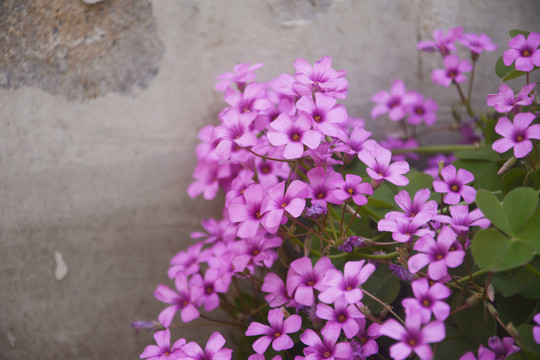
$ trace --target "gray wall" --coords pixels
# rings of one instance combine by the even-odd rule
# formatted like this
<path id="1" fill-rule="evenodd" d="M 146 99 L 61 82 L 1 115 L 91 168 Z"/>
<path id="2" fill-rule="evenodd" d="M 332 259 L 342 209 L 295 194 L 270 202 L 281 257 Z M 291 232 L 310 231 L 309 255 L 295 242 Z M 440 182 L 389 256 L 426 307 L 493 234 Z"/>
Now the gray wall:
<path id="1" fill-rule="evenodd" d="M 362 117 L 377 134 L 392 130 L 385 119 L 369 120 L 370 96 L 380 89 L 388 89 L 393 78 L 402 78 L 408 86 L 440 100 L 440 119 L 449 119 L 448 105 L 456 99 L 454 89 L 448 90 L 431 85 L 430 71 L 439 64 L 437 55 L 420 54 L 414 47 L 419 39 L 430 39 L 433 29 L 463 26 L 466 32 L 485 32 L 504 50 L 511 27 L 539 31 L 539 1 L 473 1 L 263 0 L 183 0 L 106 0 L 90 6 L 79 0 L 22 1 L 6 0 L 0 2 L 0 255 L 0 359 L 134 359 L 152 340 L 150 332 L 135 335 L 129 327 L 131 321 L 156 318 L 163 306 L 151 296 L 158 283 L 167 282 L 168 259 L 191 243 L 188 233 L 199 229 L 200 219 L 219 215 L 220 201 L 189 200 L 185 190 L 191 179 L 198 128 L 213 122 L 224 103 L 213 89 L 215 76 L 239 62 L 265 62 L 259 80 L 267 80 L 282 72 L 295 72 L 292 63 L 298 56 L 313 61 L 324 55 L 333 55 L 335 67 L 349 71 L 350 93 L 345 102 L 351 116 Z M 481 57 L 474 100 L 476 106 L 483 108 L 486 94 L 495 92 L 500 84 L 491 71 L 501 51 Z M 214 328 L 201 320 L 176 330 L 176 336 L 205 339 Z M 68 269 L 66 276 L 57 278 L 55 252 L 60 254 Z"/>

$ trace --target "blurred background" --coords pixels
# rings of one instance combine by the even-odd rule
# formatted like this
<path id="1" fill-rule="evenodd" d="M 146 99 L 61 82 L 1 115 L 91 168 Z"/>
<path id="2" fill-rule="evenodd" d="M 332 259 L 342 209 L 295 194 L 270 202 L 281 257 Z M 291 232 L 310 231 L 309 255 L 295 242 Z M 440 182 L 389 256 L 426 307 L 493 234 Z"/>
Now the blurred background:
<path id="1" fill-rule="evenodd" d="M 259 0 L 2 0 L 0 8 L 0 359 L 135 359 L 152 340 L 152 332 L 135 333 L 129 326 L 132 321 L 155 319 L 164 305 L 151 296 L 158 283 L 172 284 L 165 275 L 170 258 L 192 242 L 188 233 L 199 230 L 201 219 L 220 216 L 221 198 L 211 202 L 189 198 L 186 193 L 196 161 L 197 131 L 207 123 L 217 124 L 216 114 L 225 106 L 220 93 L 213 90 L 215 76 L 242 62 L 264 62 L 256 80 L 264 82 L 282 73 L 294 73 L 293 61 L 300 56 L 312 62 L 325 55 L 333 56 L 334 68 L 348 70 L 349 94 L 344 102 L 350 116 L 366 119 L 366 126 L 378 138 L 396 130 L 385 117 L 370 119 L 371 95 L 381 89 L 389 90 L 393 79 L 402 78 L 408 87 L 439 101 L 439 122 L 450 120 L 450 105 L 458 99 L 454 88 L 447 89 L 431 84 L 431 70 L 441 66 L 440 56 L 416 51 L 418 40 L 431 40 L 433 30 L 462 26 L 465 32 L 486 33 L 499 47 L 498 51 L 480 56 L 473 95 L 473 106 L 484 110 L 486 94 L 496 93 L 501 81 L 493 73 L 496 60 L 506 48 L 509 29 L 518 28 L 540 32 L 540 2 L 535 0 L 446 0 Z M 215 327 L 200 319 L 175 330 L 174 336 L 204 342 Z M 424 139 L 424 144 L 442 142 L 437 137 Z"/>

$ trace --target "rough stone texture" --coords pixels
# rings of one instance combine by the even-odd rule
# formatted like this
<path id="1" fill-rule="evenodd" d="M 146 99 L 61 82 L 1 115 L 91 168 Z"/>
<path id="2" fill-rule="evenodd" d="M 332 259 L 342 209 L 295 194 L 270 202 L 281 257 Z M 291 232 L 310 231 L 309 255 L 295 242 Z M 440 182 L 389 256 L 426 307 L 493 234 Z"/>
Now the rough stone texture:
<path id="1" fill-rule="evenodd" d="M 0 46 L 3 50 L 0 54 L 0 86 L 6 88 L 17 88 L 21 86 L 36 86 L 52 94 L 61 95 L 71 100 L 80 100 L 91 99 L 109 92 L 118 92 L 124 94 L 133 94 L 137 88 L 146 88 L 158 71 L 160 59 L 163 53 L 163 46 L 156 37 L 155 26 L 150 4 L 147 0 L 124 0 L 106 1 L 99 3 L 76 0 L 51 0 L 47 1 L 17 0 L 0 1 Z"/>
<path id="2" fill-rule="evenodd" d="M 440 101 L 440 120 L 449 119 L 449 106 L 457 100 L 454 90 L 431 85 L 430 72 L 440 64 L 437 56 L 416 52 L 417 40 L 430 38 L 433 29 L 463 26 L 466 31 L 487 33 L 503 50 L 508 40 L 507 30 L 516 27 L 539 31 L 540 2 L 534 1 L 393 1 L 350 0 L 312 1 L 287 11 L 283 0 L 152 1 L 149 8 L 144 1 L 105 1 L 84 8 L 93 15 L 93 6 L 120 6 L 100 28 L 124 23 L 124 14 L 132 14 L 129 31 L 121 26 L 108 30 L 106 37 L 119 38 L 117 47 L 137 30 L 141 39 L 128 45 L 164 49 L 161 60 L 155 50 L 117 52 L 113 62 L 105 62 L 84 72 L 99 84 L 98 78 L 118 85 L 110 69 L 142 79 L 149 77 L 151 66 L 159 66 L 159 71 L 146 87 L 126 97 L 111 85 L 94 94 L 103 95 L 86 102 L 72 101 L 86 98 L 84 90 L 69 98 L 70 89 L 82 89 L 86 80 L 75 75 L 65 85 L 50 53 L 47 74 L 59 82 L 43 90 L 37 81 L 0 89 L 0 343 L 0 359 L 134 359 L 154 339 L 146 332 L 136 335 L 128 328 L 131 321 L 155 318 L 163 306 L 151 296 L 158 283 L 172 284 L 166 277 L 169 258 L 190 243 L 189 233 L 199 229 L 200 219 L 219 215 L 220 201 L 189 200 L 185 192 L 195 165 L 194 153 L 198 129 L 214 120 L 224 103 L 213 89 L 215 76 L 239 62 L 265 62 L 259 78 L 264 81 L 282 72 L 295 72 L 292 63 L 299 56 L 312 62 L 324 55 L 333 55 L 335 67 L 349 71 L 350 94 L 345 102 L 351 116 L 366 118 L 367 127 L 379 136 L 393 129 L 385 119 L 370 120 L 370 96 L 380 89 L 388 89 L 393 78 L 403 78 L 408 86 Z M 493 67 L 501 51 L 481 57 L 474 98 L 475 107 L 482 108 L 486 94 L 495 92 L 501 82 L 493 76 Z M 215 327 L 202 320 L 175 329 L 175 335 L 205 341 Z M 43 41 L 37 29 L 28 28 L 37 38 L 21 33 L 20 42 L 42 54 Z M 60 12 L 62 17 L 78 16 L 81 30 L 88 21 L 77 10 L 76 0 L 70 0 Z M 55 251 L 60 254 L 68 270 L 60 282 L 56 277 Z M 156 55 L 152 60 L 139 60 L 141 53 Z M 32 78 L 32 73 L 18 72 L 22 78 Z M 2 10 L 14 2 L 2 1 Z M 2 18 L 0 27 L 13 20 Z M 67 70 L 76 67 L 66 60 Z M 86 37 L 83 30 L 74 39 Z M 139 32 L 135 19 L 141 19 Z"/>

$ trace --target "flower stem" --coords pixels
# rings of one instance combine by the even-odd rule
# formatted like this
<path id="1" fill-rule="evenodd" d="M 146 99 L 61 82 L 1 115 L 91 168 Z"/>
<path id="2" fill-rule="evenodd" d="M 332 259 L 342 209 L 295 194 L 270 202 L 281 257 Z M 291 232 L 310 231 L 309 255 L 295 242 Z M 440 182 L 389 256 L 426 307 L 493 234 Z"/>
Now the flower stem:
<path id="1" fill-rule="evenodd" d="M 459 93 L 461 99 L 464 105 L 466 106 L 468 114 L 472 117 L 475 117 L 475 113 L 470 104 L 470 100 L 466 98 L 462 90 L 460 84 L 454 81 L 453 80 L 453 84 L 455 84 Z"/>
<path id="2" fill-rule="evenodd" d="M 366 289 L 361 288 L 362 292 L 367 295 L 380 304 L 391 313 L 404 325 L 405 325 L 405 322 L 393 311 L 391 306 L 385 303 L 372 294 L 365 290 Z"/>
<path id="3" fill-rule="evenodd" d="M 463 283 L 467 281 L 471 280 L 471 279 L 489 272 L 486 270 L 479 270 L 467 276 L 461 278 L 456 281 L 459 284 Z"/>
<path id="4" fill-rule="evenodd" d="M 439 145 L 425 146 L 414 148 L 409 148 L 393 149 L 391 150 L 393 154 L 403 154 L 411 152 L 414 153 L 437 154 L 440 153 L 451 153 L 456 151 L 479 150 L 479 144 L 473 144 L 471 145 Z"/>

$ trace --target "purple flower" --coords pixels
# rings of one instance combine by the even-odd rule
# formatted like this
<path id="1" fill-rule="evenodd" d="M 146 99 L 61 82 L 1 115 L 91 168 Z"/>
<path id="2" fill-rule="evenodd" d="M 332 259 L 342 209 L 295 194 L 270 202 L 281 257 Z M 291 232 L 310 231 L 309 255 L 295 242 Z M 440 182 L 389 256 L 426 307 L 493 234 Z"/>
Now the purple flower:
<path id="1" fill-rule="evenodd" d="M 177 340 L 170 348 L 170 331 L 168 328 L 165 330 L 156 332 L 154 336 L 157 345 L 148 345 L 140 356 L 141 359 L 154 360 L 173 360 L 182 359 L 186 356 L 182 348 L 186 342 L 184 338 Z"/>
<path id="2" fill-rule="evenodd" d="M 352 341 L 351 344 L 353 355 L 353 359 L 358 360 L 366 360 L 368 356 L 378 353 L 378 343 L 374 340 L 380 336 L 380 329 L 381 325 L 373 322 L 366 330 L 366 320 L 362 318 L 356 319 L 359 326 L 359 330 L 356 336 L 361 342 Z"/>
<path id="3" fill-rule="evenodd" d="M 412 312 L 407 315 L 405 321 L 406 328 L 395 320 L 391 319 L 387 320 L 380 328 L 380 334 L 400 341 L 390 347 L 390 356 L 395 360 L 405 360 L 413 351 L 418 355 L 421 360 L 429 360 L 433 358 L 433 353 L 428 343 L 439 342 L 445 338 L 445 330 L 444 323 L 439 321 L 434 321 L 422 327 L 421 318 L 420 313 Z"/>
<path id="4" fill-rule="evenodd" d="M 429 166 L 424 172 L 430 175 L 434 178 L 438 178 L 439 168 L 439 162 L 442 162 L 444 167 L 445 166 L 451 164 L 455 159 L 453 155 L 451 154 L 447 156 L 446 156 L 442 154 L 438 154 L 428 159 L 428 164 Z"/>
<path id="5" fill-rule="evenodd" d="M 286 334 L 291 333 L 297 333 L 300 329 L 302 320 L 299 315 L 292 315 L 284 320 L 284 312 L 280 309 L 273 309 L 269 311 L 268 316 L 269 326 L 256 322 L 252 322 L 245 333 L 246 336 L 265 335 L 253 343 L 253 350 L 259 354 L 264 354 L 271 342 L 274 350 L 279 351 L 290 349 L 294 346 L 292 339 Z"/>
<path id="6" fill-rule="evenodd" d="M 271 307 L 277 307 L 282 305 L 294 307 L 296 305 L 293 299 L 289 295 L 286 287 L 284 282 L 279 276 L 274 273 L 268 273 L 265 278 L 264 282 L 261 288 L 262 291 L 269 294 L 265 296 L 265 300 L 269 305 Z"/>
<path id="7" fill-rule="evenodd" d="M 256 112 L 266 110 L 272 107 L 273 105 L 266 97 L 265 84 L 251 82 L 240 92 L 230 87 L 227 88 L 224 95 L 224 100 L 232 107 L 237 109 L 241 113 L 243 113 L 252 110 L 256 110 Z"/>
<path id="8" fill-rule="evenodd" d="M 514 156 L 517 158 L 522 158 L 531 152 L 533 146 L 530 139 L 540 139 L 540 124 L 536 124 L 529 126 L 536 117 L 533 113 L 520 113 L 514 116 L 514 124 L 506 117 L 501 117 L 494 130 L 500 135 L 504 137 L 495 141 L 492 145 L 492 149 L 502 154 L 512 148 L 514 149 Z"/>
<path id="9" fill-rule="evenodd" d="M 270 238 L 265 236 L 265 231 L 261 229 L 258 232 L 256 236 L 250 237 L 237 242 L 237 254 L 233 260 L 233 265 L 238 272 L 244 271 L 248 264 L 256 266 L 264 266 L 268 268 L 272 267 L 273 263 L 277 258 L 277 253 L 271 249 L 281 246 L 283 240 L 279 237 L 272 237 Z"/>
<path id="10" fill-rule="evenodd" d="M 310 170 L 307 174 L 309 180 L 308 197 L 312 199 L 312 205 L 322 205 L 326 210 L 327 202 L 335 204 L 341 204 L 343 201 L 336 196 L 337 188 L 340 181 L 342 181 L 342 175 L 330 169 L 326 170 L 322 167 L 319 166 Z"/>
<path id="11" fill-rule="evenodd" d="M 235 144 L 241 147 L 247 147 L 255 145 L 257 142 L 257 138 L 253 133 L 249 131 L 249 127 L 258 114 L 254 111 L 248 111 L 241 114 L 236 108 L 228 108 L 223 114 L 222 119 L 223 123 L 214 129 L 212 136 L 217 145 L 215 150 L 217 155 L 221 158 L 226 160 L 230 158 L 233 144 Z"/>
<path id="12" fill-rule="evenodd" d="M 438 206 L 436 201 L 432 200 L 428 201 L 431 193 L 428 189 L 421 189 L 416 192 L 412 201 L 409 193 L 405 190 L 403 190 L 394 197 L 395 201 L 403 211 L 403 212 L 392 211 L 387 213 L 385 217 L 389 217 L 400 216 L 410 220 L 419 215 L 427 215 L 427 221 L 431 220 L 437 213 Z"/>
<path id="13" fill-rule="evenodd" d="M 294 66 L 297 71 L 294 76 L 298 82 L 293 84 L 294 89 L 301 95 L 312 95 L 313 91 L 318 92 L 322 92 L 332 97 L 342 99 L 346 97 L 348 84 L 344 78 L 347 74 L 345 70 L 337 71 L 331 68 L 332 62 L 332 58 L 328 56 L 324 56 L 314 63 L 313 68 L 305 59 L 299 58 L 294 62 Z"/>
<path id="14" fill-rule="evenodd" d="M 436 113 L 438 109 L 438 105 L 434 100 L 430 99 L 425 100 L 423 95 L 416 92 L 408 96 L 404 99 L 404 107 L 407 113 L 408 113 L 407 122 L 414 125 L 419 125 L 423 121 L 429 126 L 433 125 L 436 121 L 437 117 Z"/>
<path id="15" fill-rule="evenodd" d="M 391 150 L 396 149 L 401 149 L 416 148 L 420 146 L 417 140 L 412 138 L 406 140 L 399 138 L 397 138 L 391 135 L 387 135 L 386 139 L 380 141 L 380 144 L 387 149 Z M 400 160 L 400 161 L 404 160 L 408 157 L 414 160 L 419 160 L 419 155 L 413 152 L 407 152 L 409 153 L 399 154 L 393 155 L 393 159 L 396 161 Z"/>
<path id="16" fill-rule="evenodd" d="M 504 65 L 508 66 L 515 62 L 515 70 L 529 72 L 533 70 L 534 66 L 540 66 L 540 52 L 538 48 L 540 45 L 540 34 L 535 32 L 531 32 L 526 39 L 523 34 L 519 34 L 511 39 L 508 43 L 508 47 L 511 47 L 503 53 L 503 59 Z"/>
<path id="17" fill-rule="evenodd" d="M 226 293 L 228 290 L 230 282 L 230 278 L 223 276 L 224 274 L 215 269 L 210 268 L 204 273 L 204 278 L 199 274 L 195 274 L 190 281 L 190 286 L 199 288 L 202 294 L 196 302 L 197 306 L 204 304 L 204 310 L 209 311 L 213 310 L 219 306 L 220 301 L 217 293 Z"/>
<path id="18" fill-rule="evenodd" d="M 314 289 L 321 291 L 325 290 L 326 286 L 322 282 L 323 277 L 333 266 L 331 260 L 327 257 L 321 257 L 313 267 L 310 257 L 304 257 L 291 262 L 286 283 L 288 295 L 292 297 L 294 293 L 294 299 L 299 303 L 306 306 L 311 306 L 314 301 Z"/>
<path id="19" fill-rule="evenodd" d="M 495 336 L 488 338 L 488 345 L 494 353 L 497 359 L 504 359 L 508 356 L 520 350 L 519 346 L 514 345 L 514 339 L 511 337 L 504 337 L 501 342 L 501 338 Z"/>
<path id="20" fill-rule="evenodd" d="M 403 99 L 406 94 L 404 81 L 397 79 L 393 81 L 390 92 L 381 90 L 371 97 L 371 100 L 377 104 L 371 111 L 371 115 L 374 119 L 388 112 L 389 116 L 392 121 L 397 121 L 402 119 L 405 117 L 406 113 L 403 103 Z"/>
<path id="21" fill-rule="evenodd" d="M 438 51 L 444 57 L 450 54 L 450 52 L 455 52 L 456 50 L 454 42 L 460 38 L 462 33 L 462 28 L 453 28 L 448 30 L 446 36 L 442 30 L 438 29 L 433 32 L 433 36 L 435 41 L 422 41 L 417 44 L 417 49 L 429 52 Z"/>
<path id="22" fill-rule="evenodd" d="M 160 301 L 172 305 L 164 309 L 158 316 L 158 320 L 164 327 L 168 328 L 172 322 L 173 318 L 177 311 L 180 311 L 182 322 L 189 322 L 199 317 L 199 312 L 194 304 L 202 294 L 202 290 L 198 287 L 193 287 L 188 285 L 188 281 L 186 276 L 177 276 L 175 279 L 176 292 L 165 285 L 159 284 L 154 293 L 155 298 Z"/>
<path id="23" fill-rule="evenodd" d="M 449 224 L 452 229 L 458 234 L 464 233 L 468 231 L 470 226 L 478 226 L 484 229 L 490 226 L 490 221 L 486 218 L 484 216 L 480 209 L 476 209 L 470 212 L 468 210 L 468 205 L 457 205 L 450 207 L 450 213 L 451 217 L 444 215 L 440 215 L 436 216 L 435 220 L 444 223 Z"/>
<path id="24" fill-rule="evenodd" d="M 431 215 L 424 213 L 417 214 L 416 216 L 411 219 L 387 213 L 384 219 L 379 220 L 378 225 L 378 230 L 392 232 L 392 236 L 393 240 L 403 243 L 408 242 L 414 236 L 422 236 L 427 233 L 429 233 L 429 230 L 422 227 L 431 219 Z"/>
<path id="25" fill-rule="evenodd" d="M 537 325 L 533 327 L 533 336 L 536 343 L 540 344 L 540 313 L 539 313 L 535 315 L 533 319 L 536 324 Z"/>
<path id="26" fill-rule="evenodd" d="M 408 314 L 410 311 L 416 311 L 420 314 L 422 323 L 428 323 L 431 318 L 432 313 L 438 321 L 443 321 L 450 315 L 450 307 L 445 301 L 440 301 L 447 298 L 451 295 L 451 291 L 444 285 L 440 283 L 435 283 L 430 287 L 427 279 L 424 278 L 413 281 L 411 285 L 415 298 L 406 298 L 402 300 L 402 304 Z"/>
<path id="27" fill-rule="evenodd" d="M 437 237 L 436 242 L 431 234 L 426 234 L 419 239 L 415 244 L 413 249 L 421 253 L 411 256 L 408 261 L 409 271 L 412 273 L 416 273 L 424 267 L 429 264 L 428 269 L 428 275 L 431 279 L 436 281 L 448 276 L 448 267 L 453 268 L 458 267 L 463 261 L 466 252 L 462 250 L 456 250 L 450 249 L 456 240 L 457 235 L 447 226 L 443 226 Z"/>
<path id="28" fill-rule="evenodd" d="M 432 75 L 432 81 L 443 86 L 448 87 L 452 82 L 459 83 L 466 81 L 466 77 L 462 74 L 465 72 L 468 72 L 472 70 L 472 66 L 469 61 L 464 59 L 460 61 L 458 55 L 448 55 L 443 59 L 445 69 L 437 69 L 433 70 Z"/>
<path id="29" fill-rule="evenodd" d="M 310 329 L 306 329 L 299 339 L 307 346 L 304 350 L 305 360 L 349 360 L 351 355 L 351 349 L 350 344 L 346 342 L 336 343 L 340 334 L 340 327 L 335 324 L 331 324 L 324 327 L 321 331 L 322 339 L 318 336 L 316 332 Z"/>
<path id="30" fill-rule="evenodd" d="M 443 199 L 444 203 L 449 204 L 458 204 L 462 196 L 465 203 L 472 203 L 475 199 L 476 191 L 472 186 L 464 185 L 474 180 L 474 175 L 470 172 L 464 169 L 457 170 L 453 165 L 448 165 L 441 170 L 442 180 L 438 179 L 433 181 L 433 185 L 435 192 L 442 193 L 446 193 Z"/>
<path id="31" fill-rule="evenodd" d="M 210 252 L 206 250 L 202 251 L 203 243 L 197 243 L 188 247 L 187 251 L 180 251 L 170 260 L 171 266 L 168 271 L 168 276 L 172 279 L 180 275 L 188 276 L 197 273 L 199 270 L 199 264 L 207 260 L 211 256 Z"/>
<path id="32" fill-rule="evenodd" d="M 358 154 L 358 158 L 367 165 L 367 173 L 375 181 L 380 182 L 386 180 L 398 186 L 403 186 L 408 184 L 409 180 L 403 175 L 409 171 L 409 164 L 405 161 L 397 161 L 391 164 L 390 163 L 392 154 L 389 150 L 373 142 L 369 148 L 365 148 Z"/>
<path id="33" fill-rule="evenodd" d="M 289 185 L 285 192 L 285 182 L 281 182 L 270 188 L 268 190 L 262 206 L 263 212 L 267 212 L 265 219 L 267 227 L 279 226 L 282 222 L 285 212 L 296 218 L 301 215 L 305 207 L 306 203 L 305 199 L 308 194 L 308 189 L 306 184 L 299 180 L 294 180 Z"/>
<path id="34" fill-rule="evenodd" d="M 358 261 L 349 261 L 345 264 L 343 274 L 336 269 L 328 269 L 321 283 L 327 287 L 319 296 L 320 300 L 326 303 L 332 303 L 343 296 L 348 304 L 354 304 L 361 300 L 363 296 L 360 285 L 366 282 L 375 270 L 375 266 L 369 263 L 365 265 L 365 260 Z"/>
<path id="35" fill-rule="evenodd" d="M 353 248 L 366 246 L 363 238 L 356 236 L 349 236 L 342 244 L 338 246 L 338 250 L 340 251 L 349 252 L 353 251 Z"/>
<path id="36" fill-rule="evenodd" d="M 496 44 L 492 43 L 490 38 L 484 34 L 466 33 L 461 36 L 460 40 L 463 45 L 470 49 L 473 59 L 484 51 L 494 51 L 498 48 Z"/>
<path id="37" fill-rule="evenodd" d="M 217 76 L 218 83 L 215 86 L 215 90 L 223 92 L 233 83 L 237 83 L 236 84 L 241 91 L 245 86 L 245 84 L 251 81 L 255 78 L 255 70 L 256 70 L 264 66 L 262 63 L 257 63 L 251 66 L 250 63 L 242 63 L 234 66 L 233 72 L 225 72 Z"/>
<path id="38" fill-rule="evenodd" d="M 296 102 L 297 109 L 310 115 L 312 127 L 324 135 L 343 138 L 343 131 L 339 128 L 338 124 L 345 122 L 347 119 L 347 115 L 346 108 L 340 104 L 336 105 L 336 100 L 329 96 L 319 93 L 315 93 L 315 101 L 313 100 L 312 95 L 302 97 Z"/>
<path id="39" fill-rule="evenodd" d="M 318 147 L 321 141 L 321 134 L 314 130 L 311 130 L 311 121 L 308 115 L 302 112 L 300 112 L 298 117 L 294 123 L 287 114 L 283 113 L 277 119 L 270 123 L 271 130 L 266 134 L 271 144 L 275 146 L 279 146 L 286 145 L 282 156 L 286 159 L 296 159 L 302 157 L 304 150 L 304 145 L 312 149 L 314 149 Z"/>
<path id="40" fill-rule="evenodd" d="M 531 105 L 534 99 L 533 95 L 529 96 L 537 83 L 525 84 L 516 96 L 513 91 L 507 84 L 502 84 L 499 89 L 497 94 L 489 94 L 487 97 L 487 106 L 494 106 L 495 110 L 500 113 L 507 113 L 511 111 L 517 114 L 521 111 L 521 106 L 526 106 Z"/>
<path id="41" fill-rule="evenodd" d="M 393 263 L 389 265 L 389 269 L 398 279 L 409 282 L 413 280 L 414 278 L 412 274 L 404 267 L 400 265 L 394 264 Z"/>
<path id="42" fill-rule="evenodd" d="M 363 148 L 362 144 L 370 137 L 372 133 L 364 129 L 359 127 L 355 127 L 352 131 L 349 138 L 344 141 L 343 143 L 339 143 L 334 149 L 336 151 L 344 152 L 350 155 L 358 154 Z"/>
<path id="43" fill-rule="evenodd" d="M 232 356 L 232 350 L 227 348 L 223 348 L 225 343 L 225 339 L 220 333 L 216 331 L 210 337 L 206 345 L 204 350 L 196 343 L 192 341 L 184 345 L 183 349 L 187 356 L 186 360 L 230 360 Z"/>
<path id="44" fill-rule="evenodd" d="M 345 174 L 345 180 L 341 179 L 338 182 L 338 190 L 334 193 L 336 197 L 343 201 L 349 198 L 352 198 L 353 202 L 357 205 L 361 206 L 367 204 L 368 200 L 365 195 L 373 195 L 373 189 L 369 183 L 362 182 L 362 178 L 360 176 L 351 174 Z"/>
<path id="45" fill-rule="evenodd" d="M 327 212 L 327 208 L 326 204 L 322 205 L 323 204 L 314 204 L 306 210 L 306 217 L 315 219 L 322 215 L 326 214 Z"/>
<path id="46" fill-rule="evenodd" d="M 229 207 L 229 216 L 232 223 L 239 223 L 237 235 L 242 238 L 252 237 L 255 236 L 260 225 L 264 226 L 269 233 L 276 233 L 278 226 L 271 228 L 266 228 L 263 218 L 265 215 L 262 209 L 262 205 L 264 194 L 264 187 L 258 183 L 250 186 L 245 190 L 243 196 L 246 202 L 234 201 Z"/>
<path id="47" fill-rule="evenodd" d="M 250 185 L 255 183 L 254 179 L 253 181 L 254 172 L 250 170 L 243 169 L 237 175 L 233 181 L 232 179 L 230 190 L 226 193 L 225 206 L 227 209 L 233 201 L 237 199 L 242 198 L 243 193 Z"/>
<path id="48" fill-rule="evenodd" d="M 337 325 L 345 334 L 348 339 L 352 339 L 358 332 L 360 328 L 355 319 L 362 318 L 365 316 L 353 305 L 351 305 L 346 302 L 344 298 L 340 297 L 335 300 L 334 305 L 334 309 L 328 305 L 322 303 L 318 303 L 316 313 L 317 317 L 328 321 L 325 327 Z"/>
<path id="49" fill-rule="evenodd" d="M 236 229 L 231 223 L 229 219 L 223 219 L 219 221 L 212 218 L 201 221 L 201 225 L 207 232 L 198 231 L 190 233 L 190 237 L 194 239 L 199 239 L 204 238 L 203 244 L 204 243 L 210 244 L 218 242 L 229 242 L 235 240 Z"/>

